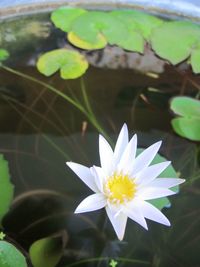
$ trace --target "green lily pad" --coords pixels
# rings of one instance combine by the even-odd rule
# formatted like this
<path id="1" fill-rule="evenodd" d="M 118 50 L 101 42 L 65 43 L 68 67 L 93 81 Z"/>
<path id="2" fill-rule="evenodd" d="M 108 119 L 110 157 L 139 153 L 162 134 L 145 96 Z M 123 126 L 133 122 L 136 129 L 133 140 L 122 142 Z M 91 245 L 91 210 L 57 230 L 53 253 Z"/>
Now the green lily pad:
<path id="1" fill-rule="evenodd" d="M 27 267 L 26 259 L 25 258 L 21 252 L 15 247 L 11 244 L 5 241 L 0 241 L 0 266 L 3 267 L 14 267 L 12 266 L 19 267 Z"/>
<path id="2" fill-rule="evenodd" d="M 197 45 L 200 40 L 200 27 L 190 22 L 180 21 L 175 21 L 173 22 L 167 22 L 162 25 L 154 30 L 151 36 L 151 42 L 153 50 L 161 57 L 169 61 L 173 64 L 177 64 L 181 62 L 189 57 L 195 45 Z"/>
<path id="3" fill-rule="evenodd" d="M 176 114 L 179 115 L 189 117 L 195 117 L 200 118 L 200 101 L 189 97 L 181 96 L 179 97 L 174 97 L 171 102 L 170 105 L 171 110 Z"/>
<path id="4" fill-rule="evenodd" d="M 74 22 L 72 26 L 72 31 L 81 39 L 87 42 L 92 43 L 94 44 L 98 42 L 99 34 L 103 34 L 107 40 L 109 44 L 114 45 L 114 44 L 118 44 L 122 39 L 125 40 L 128 38 L 129 34 L 128 30 L 125 25 L 125 24 L 116 18 L 110 15 L 109 13 L 97 11 L 93 11 L 84 14 L 78 17 Z"/>
<path id="5" fill-rule="evenodd" d="M 164 23 L 163 20 L 160 19 L 154 16 L 152 16 L 143 12 L 138 11 L 134 10 L 117 10 L 112 12 L 113 15 L 118 17 L 118 18 L 123 20 L 126 24 L 128 28 L 138 32 L 142 34 L 143 37 L 147 40 L 148 40 L 152 32 L 152 30 L 158 27 Z"/>
<path id="6" fill-rule="evenodd" d="M 0 61 L 2 61 L 6 60 L 9 56 L 9 52 L 8 51 L 4 49 L 0 49 Z"/>
<path id="7" fill-rule="evenodd" d="M 179 117 L 181 118 L 176 118 L 171 121 L 172 125 L 173 128 L 176 133 L 185 138 L 187 138 L 193 141 L 200 141 L 200 118 L 191 118 Z"/>
<path id="8" fill-rule="evenodd" d="M 13 185 L 10 180 L 10 175 L 8 165 L 8 163 L 4 158 L 2 154 L 0 154 L 0 222 L 4 216 L 8 211 L 11 203 L 13 199 L 14 189 Z"/>
<path id="9" fill-rule="evenodd" d="M 197 74 L 200 73 L 200 48 L 197 48 L 199 49 L 194 49 L 196 50 L 192 51 L 191 58 L 191 63 L 193 71 L 193 72 Z"/>
<path id="10" fill-rule="evenodd" d="M 170 201 L 169 201 L 168 197 L 164 197 L 160 198 L 147 201 L 149 202 L 160 210 L 161 210 L 165 207 L 170 207 L 171 205 Z M 177 178 L 177 174 L 175 170 L 172 165 L 169 165 L 159 176 L 159 178 Z M 157 154 L 151 164 L 151 165 L 163 162 L 167 160 L 168 159 L 166 159 L 158 154 Z M 170 189 L 174 191 L 177 192 L 179 191 L 179 186 L 176 186 Z M 137 149 L 137 155 L 141 153 L 145 149 Z"/>
<path id="11" fill-rule="evenodd" d="M 87 12 L 86 10 L 79 8 L 66 7 L 62 7 L 57 9 L 51 14 L 51 19 L 55 26 L 65 32 L 69 32 L 71 28 L 71 26 L 75 19 L 76 19 L 81 15 Z"/>
<path id="12" fill-rule="evenodd" d="M 171 122 L 173 128 L 176 133 L 183 137 L 187 138 L 191 140 L 198 141 L 200 140 L 200 101 L 189 97 L 176 97 L 172 99 L 170 106 L 171 110 L 176 114 L 182 116 L 174 119 Z"/>
<path id="13" fill-rule="evenodd" d="M 96 43 L 91 43 L 83 40 L 78 37 L 75 33 L 71 31 L 71 32 L 68 33 L 68 39 L 73 45 L 82 49 L 91 50 L 100 49 L 104 48 L 107 44 L 107 42 L 104 36 L 101 34 L 98 35 L 98 39 Z"/>
<path id="14" fill-rule="evenodd" d="M 37 67 L 40 72 L 46 76 L 50 76 L 59 70 L 60 70 L 60 72 L 61 78 L 66 79 L 75 79 L 83 75 L 87 69 L 88 67 L 88 63 L 84 57 L 84 56 L 79 53 L 76 51 L 69 50 L 65 49 L 58 49 L 46 53 L 42 55 L 39 59 L 37 63 Z"/>
<path id="15" fill-rule="evenodd" d="M 49 237 L 38 240 L 32 244 L 29 251 L 31 260 L 34 267 L 54 267 L 57 265 L 61 258 L 63 253 L 63 247 L 62 236 L 58 235 L 53 237 Z"/>

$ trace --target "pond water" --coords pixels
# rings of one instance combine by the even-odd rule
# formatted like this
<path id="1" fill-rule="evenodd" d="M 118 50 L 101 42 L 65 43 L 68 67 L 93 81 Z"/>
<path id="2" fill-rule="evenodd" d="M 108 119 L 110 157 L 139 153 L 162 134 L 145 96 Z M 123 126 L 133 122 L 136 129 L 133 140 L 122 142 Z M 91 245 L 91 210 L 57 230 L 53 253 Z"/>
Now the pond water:
<path id="1" fill-rule="evenodd" d="M 157 267 L 180 266 L 199 266 L 200 237 L 199 232 L 200 219 L 199 154 L 197 144 L 180 137 L 173 132 L 170 122 L 173 116 L 169 109 L 169 101 L 173 96 L 182 95 L 194 96 L 198 93 L 200 77 L 193 75 L 189 67 L 184 63 L 175 68 L 153 56 L 147 46 L 146 56 L 139 56 L 109 47 L 102 51 L 85 53 L 91 64 L 88 71 L 81 79 L 63 81 L 57 74 L 47 79 L 36 70 L 35 63 L 40 54 L 49 50 L 66 46 L 65 35 L 53 27 L 49 21 L 49 14 L 42 14 L 0 22 L 0 45 L 10 52 L 10 58 L 0 70 L 0 152 L 4 154 L 9 163 L 12 180 L 15 186 L 15 198 L 10 211 L 3 221 L 5 232 L 26 250 L 37 239 L 62 231 L 62 243 L 64 247 L 64 256 L 57 267 L 78 266 L 109 266 L 109 259 L 119 257 L 118 266 L 153 266 Z M 104 210 L 78 215 L 72 214 L 82 199 L 92 192 L 69 170 L 65 163 L 67 161 L 74 161 L 88 166 L 99 165 L 98 138 L 99 133 L 105 135 L 113 145 L 124 121 L 128 125 L 130 134 L 137 133 L 140 147 L 146 147 L 159 140 L 164 140 L 160 153 L 166 158 L 172 160 L 173 165 L 182 178 L 187 179 L 179 194 L 170 198 L 172 205 L 170 209 L 165 208 L 164 212 L 172 223 L 170 228 L 148 221 L 149 232 L 132 222 L 128 223 L 124 242 L 117 241 L 113 230 L 106 218 Z M 52 87 L 64 93 L 80 105 L 91 109 L 89 117 L 72 104 L 55 93 Z M 134 64 L 129 63 L 132 56 Z"/>

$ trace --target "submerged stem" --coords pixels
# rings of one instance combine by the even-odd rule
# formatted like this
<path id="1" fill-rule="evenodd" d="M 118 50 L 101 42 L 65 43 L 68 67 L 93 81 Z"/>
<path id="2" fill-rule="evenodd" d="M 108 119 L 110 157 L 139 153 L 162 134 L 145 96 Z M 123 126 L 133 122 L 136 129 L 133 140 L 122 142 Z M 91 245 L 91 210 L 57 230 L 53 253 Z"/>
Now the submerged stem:
<path id="1" fill-rule="evenodd" d="M 33 77 L 26 74 L 20 72 L 4 65 L 0 66 L 5 70 L 12 73 L 16 75 L 24 78 L 33 82 L 41 85 L 60 96 L 61 97 L 71 104 L 84 114 L 98 131 L 102 134 L 110 141 L 111 141 L 109 137 L 102 127 L 99 124 L 91 108 L 84 86 L 81 86 L 85 104 L 87 109 L 87 110 L 78 102 L 76 101 L 72 98 L 60 91 L 56 88 L 41 81 Z"/>

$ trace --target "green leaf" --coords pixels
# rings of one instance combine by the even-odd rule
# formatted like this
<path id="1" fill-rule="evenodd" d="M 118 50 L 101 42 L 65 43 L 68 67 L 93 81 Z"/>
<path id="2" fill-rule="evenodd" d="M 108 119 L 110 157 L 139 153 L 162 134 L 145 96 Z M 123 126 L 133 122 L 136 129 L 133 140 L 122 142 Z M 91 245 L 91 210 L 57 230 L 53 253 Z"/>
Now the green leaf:
<path id="1" fill-rule="evenodd" d="M 132 10 L 116 10 L 118 11 L 113 11 L 112 14 L 123 20 L 129 28 L 130 29 L 140 32 L 145 39 L 148 40 L 151 34 L 152 30 L 159 26 L 163 24 L 163 20 L 159 19 L 154 16 L 149 15 L 143 12 Z"/>
<path id="2" fill-rule="evenodd" d="M 105 47 L 107 45 L 107 41 L 103 35 L 101 34 L 98 35 L 97 42 L 95 43 L 91 43 L 83 40 L 78 37 L 74 32 L 70 31 L 68 35 L 68 39 L 73 45 L 82 49 L 93 50 L 97 49 L 101 49 Z"/>
<path id="3" fill-rule="evenodd" d="M 0 241 L 0 266 L 3 267 L 27 267 L 26 259 L 25 258 L 22 253 L 18 250 L 11 244 L 5 241 Z"/>
<path id="4" fill-rule="evenodd" d="M 199 72 L 200 74 L 200 48 L 197 49 L 196 48 L 193 52 L 192 50 L 191 59 L 191 63 L 193 71 L 193 72 L 198 74 Z"/>
<path id="5" fill-rule="evenodd" d="M 165 207 L 169 207 L 171 204 L 168 198 L 166 197 L 161 197 L 163 198 L 154 199 L 147 202 L 149 202 L 159 209 L 161 210 Z M 177 174 L 175 170 L 172 165 L 169 165 L 159 176 L 159 178 L 177 178 Z M 157 154 L 151 164 L 156 164 L 167 160 L 167 159 L 158 154 Z M 180 191 L 178 186 L 175 187 L 170 189 L 176 192 Z M 137 155 L 141 153 L 145 149 L 137 149 Z"/>
<path id="6" fill-rule="evenodd" d="M 200 141 L 200 117 L 198 118 L 193 118 L 179 117 L 181 118 L 176 118 L 171 121 L 174 131 L 181 136 L 189 139 L 193 141 Z"/>
<path id="7" fill-rule="evenodd" d="M 112 45 L 120 43 L 121 39 L 125 40 L 128 38 L 129 34 L 128 30 L 125 25 L 125 24 L 116 18 L 110 15 L 109 13 L 97 11 L 93 11 L 84 14 L 78 17 L 74 22 L 72 26 L 72 31 L 81 39 L 87 42 L 92 43 L 94 44 L 98 42 L 99 35 L 102 34 L 106 37 L 107 41 Z"/>
<path id="8" fill-rule="evenodd" d="M 62 236 L 60 235 L 56 235 L 58 236 L 44 238 L 36 241 L 37 242 L 34 242 L 30 248 L 30 252 L 29 250 L 31 260 L 34 267 L 54 267 L 57 265 L 61 258 L 63 253 L 63 247 Z"/>
<path id="9" fill-rule="evenodd" d="M 189 97 L 184 97 L 180 96 L 182 97 L 176 97 L 172 99 L 170 106 L 171 110 L 175 113 L 182 116 L 174 119 L 171 122 L 173 128 L 175 132 L 181 136 L 189 139 L 195 141 L 199 141 L 200 139 L 200 101 Z"/>
<path id="10" fill-rule="evenodd" d="M 0 49 L 0 61 L 2 61 L 6 60 L 9 56 L 9 52 L 8 51 L 4 49 Z"/>
<path id="11" fill-rule="evenodd" d="M 66 32 L 70 31 L 72 23 L 73 23 L 76 18 L 77 18 L 81 15 L 87 12 L 86 10 L 78 8 L 66 7 L 62 7 L 52 12 L 51 19 L 53 23 L 54 23 L 56 27 L 61 29 L 62 31 Z"/>
<path id="12" fill-rule="evenodd" d="M 14 189 L 13 185 L 10 181 L 10 175 L 8 165 L 8 163 L 4 158 L 2 154 L 0 154 L 0 221 L 1 221 L 3 217 L 8 211 L 11 203 L 13 199 Z"/>
<path id="13" fill-rule="evenodd" d="M 162 25 L 154 30 L 151 36 L 151 42 L 153 50 L 161 57 L 168 60 L 173 64 L 177 64 L 188 58 L 192 51 L 194 47 L 200 40 L 200 27 L 190 22 L 180 21 L 175 21 L 171 22 L 167 22 Z"/>
<path id="14" fill-rule="evenodd" d="M 134 17 L 131 12 L 132 11 L 126 10 L 115 10 L 110 13 L 110 15 L 116 18 L 122 22 L 123 23 L 124 23 L 129 33 L 127 38 L 119 40 L 118 45 L 127 50 L 142 53 L 144 49 L 144 39 L 142 35 L 141 34 L 136 22 L 135 23 Z"/>
<path id="15" fill-rule="evenodd" d="M 175 113 L 182 116 L 191 117 L 195 117 L 200 118 L 200 101 L 189 97 L 181 96 L 179 97 L 174 97 L 171 102 L 170 105 L 171 110 Z"/>
<path id="16" fill-rule="evenodd" d="M 88 63 L 84 57 L 84 56 L 79 53 L 75 51 L 64 49 L 58 49 L 46 53 L 42 55 L 39 59 L 37 63 L 37 67 L 40 72 L 46 76 L 50 76 L 59 70 L 60 70 L 60 74 L 63 79 L 75 79 L 83 75 L 87 69 L 88 67 Z"/>

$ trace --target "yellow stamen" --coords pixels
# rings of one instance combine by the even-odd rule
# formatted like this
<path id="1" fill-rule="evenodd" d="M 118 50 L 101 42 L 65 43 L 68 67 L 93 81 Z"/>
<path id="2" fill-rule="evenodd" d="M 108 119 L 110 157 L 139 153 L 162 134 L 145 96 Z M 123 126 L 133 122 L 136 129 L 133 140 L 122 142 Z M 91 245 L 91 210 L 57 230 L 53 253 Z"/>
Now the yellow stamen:
<path id="1" fill-rule="evenodd" d="M 114 204 L 121 204 L 125 202 L 129 201 L 133 199 L 136 191 L 136 184 L 134 183 L 134 179 L 132 179 L 127 175 L 119 174 L 115 173 L 110 177 L 109 177 L 104 187 L 105 192 L 110 202 L 111 202 Z"/>

